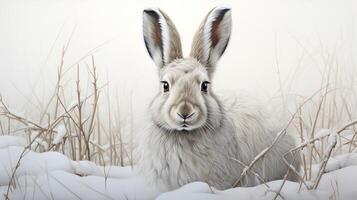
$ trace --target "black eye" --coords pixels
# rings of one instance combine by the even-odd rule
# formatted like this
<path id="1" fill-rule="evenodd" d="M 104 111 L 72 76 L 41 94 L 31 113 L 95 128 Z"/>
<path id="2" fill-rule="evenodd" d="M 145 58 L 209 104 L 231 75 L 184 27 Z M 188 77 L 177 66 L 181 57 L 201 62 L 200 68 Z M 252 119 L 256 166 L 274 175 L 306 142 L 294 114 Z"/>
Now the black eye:
<path id="1" fill-rule="evenodd" d="M 206 92 L 208 91 L 208 85 L 211 83 L 207 81 L 203 81 L 205 82 L 202 82 L 201 87 L 201 91 Z"/>
<path id="2" fill-rule="evenodd" d="M 164 92 L 168 92 L 169 90 L 169 83 L 166 81 L 161 81 L 163 89 Z"/>

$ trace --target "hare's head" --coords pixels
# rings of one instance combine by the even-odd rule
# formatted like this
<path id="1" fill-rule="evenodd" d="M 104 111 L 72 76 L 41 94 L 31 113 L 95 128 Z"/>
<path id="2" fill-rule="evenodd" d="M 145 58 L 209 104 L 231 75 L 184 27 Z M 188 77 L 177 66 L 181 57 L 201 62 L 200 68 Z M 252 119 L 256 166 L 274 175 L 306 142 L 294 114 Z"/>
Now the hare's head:
<path id="1" fill-rule="evenodd" d="M 146 9 L 143 13 L 143 31 L 145 44 L 150 56 L 158 67 L 160 86 L 160 91 L 152 102 L 150 107 L 154 123 L 161 128 L 171 131 L 183 131 L 185 132 L 201 128 L 205 128 L 212 129 L 220 125 L 223 116 L 221 107 L 219 102 L 212 92 L 211 87 L 211 79 L 217 62 L 224 52 L 228 43 L 231 31 L 231 12 L 229 8 L 217 7 L 210 11 L 203 21 L 194 37 L 191 52 L 189 58 L 183 58 L 180 37 L 173 23 L 165 13 L 158 9 Z"/>

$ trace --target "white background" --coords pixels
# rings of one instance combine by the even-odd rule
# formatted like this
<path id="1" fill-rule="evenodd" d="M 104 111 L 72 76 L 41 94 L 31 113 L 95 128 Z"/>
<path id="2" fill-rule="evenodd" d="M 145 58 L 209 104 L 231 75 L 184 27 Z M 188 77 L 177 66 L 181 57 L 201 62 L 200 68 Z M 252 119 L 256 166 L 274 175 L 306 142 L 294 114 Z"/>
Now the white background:
<path id="1" fill-rule="evenodd" d="M 14 108 L 26 106 L 34 97 L 46 99 L 49 94 L 53 92 L 53 86 L 56 80 L 57 67 L 60 61 L 61 50 L 74 30 L 69 49 L 65 58 L 65 68 L 66 70 L 93 49 L 102 46 L 94 52 L 95 61 L 98 67 L 100 83 L 110 82 L 110 90 L 119 96 L 133 92 L 134 105 L 140 107 L 146 105 L 157 89 L 156 67 L 148 55 L 144 46 L 142 35 L 142 10 L 147 7 L 159 7 L 171 17 L 180 32 L 183 44 L 184 54 L 188 56 L 193 34 L 208 11 L 217 5 L 230 5 L 233 10 L 233 28 L 232 37 L 225 54 L 220 61 L 213 82 L 216 90 L 226 89 L 244 90 L 266 98 L 276 96 L 280 88 L 278 70 L 284 91 L 308 95 L 320 87 L 320 78 L 323 71 L 324 61 L 336 61 L 342 70 L 354 70 L 356 50 L 355 45 L 357 3 L 350 1 L 205 1 L 185 1 L 181 0 L 167 1 L 74 1 L 33 0 L 31 1 L 0 1 L 0 92 Z M 68 82 L 67 87 L 75 86 L 73 82 Z M 67 73 L 75 73 L 74 69 Z"/>

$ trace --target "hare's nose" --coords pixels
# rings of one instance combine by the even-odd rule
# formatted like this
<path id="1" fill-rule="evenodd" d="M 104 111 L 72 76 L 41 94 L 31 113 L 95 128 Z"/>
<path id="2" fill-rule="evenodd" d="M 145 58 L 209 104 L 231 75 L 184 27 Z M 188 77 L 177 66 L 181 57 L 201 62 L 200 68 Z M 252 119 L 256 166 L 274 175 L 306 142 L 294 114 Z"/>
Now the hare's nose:
<path id="1" fill-rule="evenodd" d="M 186 114 L 177 113 L 177 115 L 181 118 L 185 120 L 190 118 L 196 113 L 194 112 L 193 112 L 189 114 L 184 113 Z"/>
<path id="2" fill-rule="evenodd" d="M 177 112 L 176 112 L 179 117 L 185 120 L 191 118 L 195 113 L 192 105 L 188 102 L 183 102 L 178 108 Z"/>

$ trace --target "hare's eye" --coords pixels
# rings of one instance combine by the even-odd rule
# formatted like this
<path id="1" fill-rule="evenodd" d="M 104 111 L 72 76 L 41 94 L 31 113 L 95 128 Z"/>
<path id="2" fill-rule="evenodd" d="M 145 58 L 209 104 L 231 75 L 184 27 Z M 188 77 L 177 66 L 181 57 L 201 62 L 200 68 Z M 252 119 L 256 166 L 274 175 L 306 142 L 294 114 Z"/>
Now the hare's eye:
<path id="1" fill-rule="evenodd" d="M 201 87 L 201 91 L 206 92 L 208 91 L 208 85 L 211 83 L 207 81 L 203 81 L 205 82 L 202 82 Z"/>
<path id="2" fill-rule="evenodd" d="M 166 81 L 161 81 L 163 89 L 164 92 L 168 92 L 169 90 L 169 83 Z"/>

